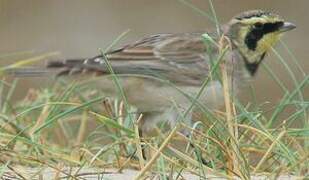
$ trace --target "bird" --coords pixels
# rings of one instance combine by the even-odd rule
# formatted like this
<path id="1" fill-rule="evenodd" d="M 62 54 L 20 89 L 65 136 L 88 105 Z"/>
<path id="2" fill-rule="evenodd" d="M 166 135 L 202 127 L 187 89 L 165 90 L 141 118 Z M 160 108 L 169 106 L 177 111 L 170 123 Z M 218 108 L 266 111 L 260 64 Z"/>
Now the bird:
<path id="1" fill-rule="evenodd" d="M 234 94 L 238 94 L 249 81 L 254 78 L 262 61 L 266 58 L 266 54 L 274 47 L 284 33 L 293 29 L 296 27 L 293 23 L 286 21 L 279 15 L 272 12 L 261 10 L 249 10 L 232 17 L 230 21 L 220 27 L 220 34 L 213 32 L 164 33 L 151 35 L 117 49 L 110 50 L 99 55 L 89 58 L 60 60 L 48 61 L 46 69 L 57 70 L 57 77 L 69 76 L 72 77 L 92 73 L 99 76 L 97 84 L 99 90 L 103 91 L 106 95 L 113 98 L 118 97 L 117 90 L 113 80 L 109 66 L 112 68 L 112 72 L 117 76 L 129 104 L 136 107 L 138 112 L 143 114 L 143 120 L 140 125 L 140 129 L 145 132 L 153 130 L 161 122 L 168 124 L 170 127 L 174 127 L 179 121 L 183 122 L 190 126 L 192 125 L 192 110 L 189 109 L 193 102 L 187 95 L 194 97 L 198 94 L 205 79 L 209 78 L 212 66 L 220 55 L 220 44 L 227 44 L 228 47 L 222 58 L 225 62 L 227 74 L 231 79 L 229 83 L 232 88 Z M 212 111 L 224 105 L 224 99 L 222 81 L 211 77 L 204 90 L 199 97 L 199 101 Z M 205 34 L 212 41 L 205 41 Z M 186 112 L 186 117 L 181 117 L 183 112 Z"/>

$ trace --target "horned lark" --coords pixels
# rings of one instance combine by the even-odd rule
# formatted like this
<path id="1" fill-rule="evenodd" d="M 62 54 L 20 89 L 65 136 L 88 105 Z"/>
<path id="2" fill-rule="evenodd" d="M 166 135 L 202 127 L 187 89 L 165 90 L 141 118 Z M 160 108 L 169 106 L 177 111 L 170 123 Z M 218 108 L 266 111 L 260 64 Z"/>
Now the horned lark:
<path id="1" fill-rule="evenodd" d="M 92 58 L 84 59 L 76 59 L 61 61 L 52 61 L 48 63 L 48 68 L 52 68 L 61 69 L 59 74 L 60 76 L 81 74 L 87 72 L 95 72 L 103 76 L 98 83 L 98 87 L 108 95 L 113 97 L 117 96 L 116 89 L 114 83 L 109 75 L 110 71 L 107 66 L 105 58 L 109 61 L 114 72 L 118 77 L 129 103 L 137 107 L 138 111 L 144 115 L 144 120 L 141 126 L 144 131 L 150 130 L 160 121 L 168 122 L 172 127 L 180 119 L 181 111 L 187 111 L 192 103 L 185 93 L 194 97 L 198 93 L 203 82 L 210 74 L 212 61 L 218 59 L 220 48 L 218 44 L 220 36 L 208 33 L 215 43 L 205 43 L 205 39 L 201 36 L 205 33 L 201 33 L 161 34 L 152 35 L 118 49 L 106 52 L 104 56 L 100 55 Z M 260 64 L 269 50 L 274 46 L 284 32 L 294 29 L 295 25 L 289 22 L 284 21 L 279 15 L 272 13 L 259 10 L 252 10 L 240 14 L 232 18 L 226 25 L 221 28 L 222 35 L 227 39 L 230 47 L 223 57 L 226 64 L 227 74 L 232 79 L 230 83 L 234 93 L 239 92 L 240 88 L 246 81 L 254 76 Z M 222 85 L 218 79 L 212 79 L 207 85 L 200 97 L 199 101 L 211 109 L 215 109 L 224 104 Z M 191 115 L 190 112 L 184 121 L 189 124 L 191 123 Z"/>

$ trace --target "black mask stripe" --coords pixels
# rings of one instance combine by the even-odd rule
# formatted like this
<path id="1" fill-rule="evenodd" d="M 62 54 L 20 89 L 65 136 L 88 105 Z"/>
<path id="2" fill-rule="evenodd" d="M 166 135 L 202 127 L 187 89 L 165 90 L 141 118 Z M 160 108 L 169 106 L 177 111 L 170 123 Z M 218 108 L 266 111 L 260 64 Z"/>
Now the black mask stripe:
<path id="1" fill-rule="evenodd" d="M 284 23 L 282 22 L 276 22 L 274 23 L 264 23 L 266 24 L 257 23 L 253 26 L 250 32 L 246 35 L 245 39 L 245 43 L 249 49 L 253 51 L 256 49 L 258 41 L 266 34 L 277 31 Z"/>

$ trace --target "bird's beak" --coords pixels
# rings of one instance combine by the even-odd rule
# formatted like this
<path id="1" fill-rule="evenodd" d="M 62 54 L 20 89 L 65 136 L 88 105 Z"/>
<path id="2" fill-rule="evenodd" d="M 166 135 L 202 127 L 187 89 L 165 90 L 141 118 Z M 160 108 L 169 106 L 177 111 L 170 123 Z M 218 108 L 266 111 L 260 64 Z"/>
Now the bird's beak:
<path id="1" fill-rule="evenodd" d="M 280 32 L 284 32 L 289 31 L 296 28 L 296 25 L 292 23 L 288 22 L 284 22 L 284 23 L 279 29 Z"/>

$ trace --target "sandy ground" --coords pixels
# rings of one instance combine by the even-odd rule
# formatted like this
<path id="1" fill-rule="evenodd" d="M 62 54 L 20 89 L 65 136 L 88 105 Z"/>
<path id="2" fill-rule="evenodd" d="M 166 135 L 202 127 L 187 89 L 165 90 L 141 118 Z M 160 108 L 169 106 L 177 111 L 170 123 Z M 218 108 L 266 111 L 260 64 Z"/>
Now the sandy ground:
<path id="1" fill-rule="evenodd" d="M 129 180 L 134 179 L 140 171 L 132 170 L 124 170 L 120 173 L 113 169 L 102 170 L 89 168 L 84 168 L 79 171 L 78 168 L 68 169 L 61 172 L 58 172 L 53 169 L 49 168 L 40 169 L 34 168 L 16 168 L 13 170 L 22 176 L 15 175 L 17 174 L 10 170 L 8 170 L 3 174 L 2 179 L 8 180 L 11 179 L 41 179 L 45 180 L 56 179 L 68 179 L 70 178 L 75 179 L 92 180 L 96 180 L 100 179 L 105 180 Z M 180 180 L 184 179 L 191 180 L 197 180 L 202 179 L 195 175 L 188 173 L 183 173 L 177 178 Z M 280 176 L 279 180 L 286 180 L 303 179 L 292 176 L 285 175 L 287 176 Z M 207 174 L 203 179 L 208 179 L 223 180 L 226 178 L 223 178 Z M 255 180 L 263 180 L 270 179 L 265 176 L 255 176 L 250 179 Z M 148 179 L 160 179 L 160 177 L 155 175 L 150 175 Z M 176 173 L 172 179 L 176 179 L 177 175 Z"/>

